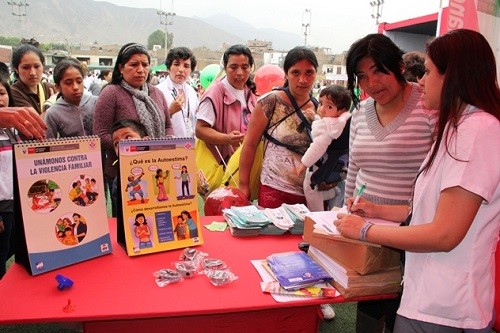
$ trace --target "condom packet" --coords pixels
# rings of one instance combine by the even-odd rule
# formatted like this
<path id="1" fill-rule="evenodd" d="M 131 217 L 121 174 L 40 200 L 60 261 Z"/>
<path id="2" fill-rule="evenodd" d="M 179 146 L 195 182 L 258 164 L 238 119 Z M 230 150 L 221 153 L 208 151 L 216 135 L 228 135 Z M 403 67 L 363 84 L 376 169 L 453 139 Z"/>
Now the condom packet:
<path id="1" fill-rule="evenodd" d="M 183 278 L 181 274 L 176 270 L 171 269 L 167 268 L 165 268 L 154 272 L 153 275 L 155 279 L 156 284 L 160 287 L 164 287 L 168 285 L 168 284 L 182 282 Z"/>
<path id="2" fill-rule="evenodd" d="M 237 276 L 228 269 L 227 268 L 225 269 L 218 269 L 208 270 L 205 274 L 208 278 L 211 283 L 215 286 L 222 286 L 230 283 L 238 279 L 238 276 Z"/>

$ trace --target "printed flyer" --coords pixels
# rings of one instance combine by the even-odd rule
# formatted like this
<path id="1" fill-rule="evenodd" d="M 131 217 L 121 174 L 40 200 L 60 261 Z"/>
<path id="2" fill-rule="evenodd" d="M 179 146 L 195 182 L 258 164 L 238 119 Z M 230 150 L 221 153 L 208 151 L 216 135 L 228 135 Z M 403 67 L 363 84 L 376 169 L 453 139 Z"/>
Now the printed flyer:
<path id="1" fill-rule="evenodd" d="M 118 240 L 124 247 L 129 256 L 134 256 L 180 248 L 190 247 L 203 244 L 197 205 L 197 179 L 193 138 L 167 138 L 159 139 L 126 140 L 119 142 L 118 227 Z"/>
<path id="2" fill-rule="evenodd" d="M 103 176 L 100 141 L 99 137 L 76 137 L 44 141 L 19 143 L 14 145 L 14 195 L 16 220 L 16 262 L 23 263 L 31 274 L 35 275 L 112 252 L 109 231 Z"/>

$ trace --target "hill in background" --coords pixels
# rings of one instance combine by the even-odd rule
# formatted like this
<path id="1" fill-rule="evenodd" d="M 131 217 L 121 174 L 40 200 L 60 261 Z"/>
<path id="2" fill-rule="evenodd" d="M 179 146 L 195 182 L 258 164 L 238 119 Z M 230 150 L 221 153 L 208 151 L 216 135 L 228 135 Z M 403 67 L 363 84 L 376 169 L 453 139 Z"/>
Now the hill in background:
<path id="1" fill-rule="evenodd" d="M 160 24 L 161 19 L 156 9 L 144 9 L 124 7 L 105 2 L 97 2 L 90 0 L 45 0 L 43 1 L 31 1 L 26 9 L 26 16 L 21 18 L 12 14 L 13 9 L 17 14 L 19 8 L 8 4 L 4 1 L 0 3 L 0 36 L 27 38 L 35 37 L 39 41 L 45 43 L 52 42 L 73 45 L 86 45 L 97 43 L 102 45 L 111 44 L 121 45 L 132 41 L 147 44 L 147 37 L 156 30 L 164 30 L 165 26 Z M 229 15 L 215 15 L 211 17 L 203 18 L 197 17 L 193 18 L 175 15 L 173 19 L 173 24 L 168 26 L 168 31 L 174 35 L 173 46 L 185 46 L 191 48 L 206 47 L 212 50 L 221 50 L 224 43 L 231 45 L 238 43 L 246 44 L 248 40 L 257 39 L 272 41 L 274 49 L 281 50 L 287 50 L 302 43 L 301 37 L 296 34 L 278 31 L 274 29 L 258 29 Z"/>

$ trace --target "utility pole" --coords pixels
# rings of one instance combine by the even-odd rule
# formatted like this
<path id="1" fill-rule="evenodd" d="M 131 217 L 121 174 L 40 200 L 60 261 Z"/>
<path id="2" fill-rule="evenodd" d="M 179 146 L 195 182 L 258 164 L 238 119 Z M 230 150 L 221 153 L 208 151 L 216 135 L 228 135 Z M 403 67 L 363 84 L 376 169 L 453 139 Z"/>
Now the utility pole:
<path id="1" fill-rule="evenodd" d="M 307 36 L 308 36 L 310 32 L 311 20 L 311 9 L 305 9 L 305 10 L 302 16 L 302 25 L 304 36 L 304 46 L 308 47 L 307 46 Z"/>
<path id="2" fill-rule="evenodd" d="M 160 10 L 157 11 L 157 14 L 160 15 L 160 24 L 164 25 L 165 27 L 165 56 L 167 55 L 168 51 L 168 26 L 173 24 L 173 19 L 171 18 L 177 14 L 173 11 L 173 0 L 172 1 L 172 12 L 168 12 L 161 10 L 161 0 L 160 3 Z M 164 21 L 163 19 L 164 16 Z"/>
<path id="3" fill-rule="evenodd" d="M 372 15 L 371 15 L 375 20 L 375 24 L 379 25 L 379 19 L 382 15 L 384 0 L 377 0 L 375 1 L 371 1 L 370 4 L 373 7 L 374 11 Z"/>
<path id="4" fill-rule="evenodd" d="M 26 15 L 26 7 L 30 5 L 24 0 L 25 1 L 14 2 L 16 1 L 7 1 L 7 4 L 12 6 L 12 15 L 17 16 L 19 20 L 20 21 L 21 21 L 21 17 L 25 17 Z M 15 9 L 17 6 L 17 12 Z"/>

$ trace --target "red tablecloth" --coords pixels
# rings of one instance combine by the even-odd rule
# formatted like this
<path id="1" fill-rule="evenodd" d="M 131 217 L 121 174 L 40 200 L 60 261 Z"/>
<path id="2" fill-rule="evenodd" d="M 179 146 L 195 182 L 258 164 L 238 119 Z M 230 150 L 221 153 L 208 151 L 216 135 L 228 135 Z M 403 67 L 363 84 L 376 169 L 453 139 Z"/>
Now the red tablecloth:
<path id="1" fill-rule="evenodd" d="M 116 243 L 116 220 L 110 219 L 110 226 L 114 253 L 36 276 L 30 276 L 24 268 L 18 264 L 13 264 L 0 284 L 0 324 L 29 323 L 74 321 L 93 322 L 99 321 L 132 320 L 208 315 L 238 314 L 244 312 L 249 314 L 253 311 L 272 310 L 287 308 L 291 309 L 303 306 L 314 306 L 321 303 L 325 303 L 325 299 L 278 303 L 268 294 L 262 293 L 259 286 L 260 276 L 249 261 L 253 259 L 262 259 L 273 253 L 296 250 L 301 237 L 297 235 L 232 237 L 228 229 L 224 232 L 213 232 L 203 229 L 205 244 L 197 247 L 201 251 L 208 253 L 211 257 L 223 260 L 239 278 L 232 283 L 219 287 L 213 286 L 205 276 L 201 275 L 161 288 L 157 286 L 152 273 L 162 268 L 172 268 L 172 262 L 177 261 L 182 249 L 134 257 L 128 257 L 122 247 Z M 75 286 L 61 291 L 57 289 L 56 274 L 61 274 L 73 280 Z M 222 221 L 223 217 L 202 217 L 202 225 L 208 224 L 215 220 Z M 74 307 L 75 311 L 67 313 L 63 311 L 69 300 Z M 336 302 L 346 301 L 341 297 L 332 300 Z M 253 316 L 245 316 L 251 321 Z M 230 316 L 225 315 L 229 321 Z"/>

